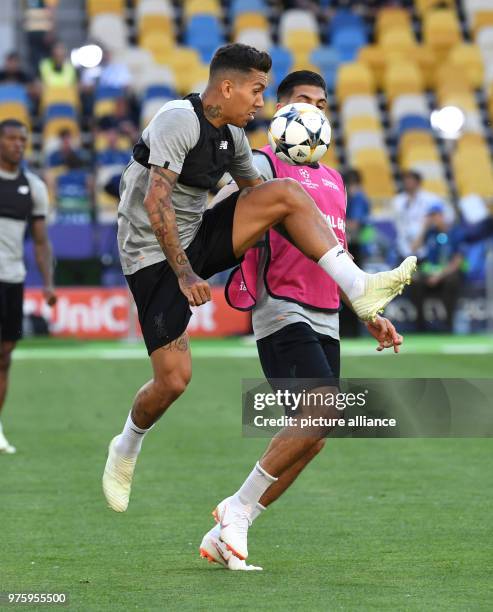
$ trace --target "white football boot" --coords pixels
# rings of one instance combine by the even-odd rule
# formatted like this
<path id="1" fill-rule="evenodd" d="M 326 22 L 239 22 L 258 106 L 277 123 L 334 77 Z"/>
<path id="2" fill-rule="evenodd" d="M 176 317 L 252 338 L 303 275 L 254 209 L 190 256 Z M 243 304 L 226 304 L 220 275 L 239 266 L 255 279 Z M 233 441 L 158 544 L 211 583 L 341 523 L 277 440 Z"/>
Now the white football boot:
<path id="1" fill-rule="evenodd" d="M 383 312 L 384 308 L 398 295 L 401 294 L 405 286 L 411 283 L 412 275 L 416 269 L 417 261 L 415 256 L 408 257 L 395 269 L 374 274 L 370 274 L 366 275 L 365 289 L 362 296 L 352 301 L 352 306 L 357 316 L 364 321 L 373 322 L 379 313 Z"/>
<path id="2" fill-rule="evenodd" d="M 108 456 L 103 475 L 102 481 L 103 491 L 109 507 L 117 512 L 125 512 L 128 506 L 131 489 L 132 480 L 137 458 L 130 458 L 119 455 L 114 448 L 116 440 L 119 436 L 115 436 L 110 443 L 108 452 Z"/>
<path id="3" fill-rule="evenodd" d="M 210 531 L 205 534 L 202 540 L 199 551 L 202 558 L 206 559 L 211 563 L 217 563 L 221 565 L 225 568 L 234 571 L 262 571 L 262 567 L 251 565 L 247 565 L 245 561 L 241 560 L 232 553 L 220 539 L 220 534 L 221 528 L 218 522 Z"/>
<path id="4" fill-rule="evenodd" d="M 235 497 L 228 497 L 219 504 L 212 513 L 215 520 L 220 526 L 220 539 L 233 554 L 241 560 L 245 560 L 248 556 L 247 537 L 249 528 L 252 522 L 251 518 L 252 508 L 241 504 L 233 499 Z"/>
<path id="5" fill-rule="evenodd" d="M 12 454 L 16 453 L 16 448 L 9 443 L 4 434 L 2 430 L 0 428 L 0 454 Z"/>

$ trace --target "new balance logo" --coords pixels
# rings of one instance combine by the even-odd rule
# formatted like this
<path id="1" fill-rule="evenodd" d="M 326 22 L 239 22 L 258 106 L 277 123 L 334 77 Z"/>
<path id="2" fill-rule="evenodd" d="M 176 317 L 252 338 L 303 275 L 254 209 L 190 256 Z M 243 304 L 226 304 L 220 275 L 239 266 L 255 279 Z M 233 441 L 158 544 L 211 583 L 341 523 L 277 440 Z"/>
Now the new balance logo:
<path id="1" fill-rule="evenodd" d="M 336 255 L 336 258 L 340 255 L 345 253 L 345 250 L 344 249 L 340 250 Z"/>
<path id="2" fill-rule="evenodd" d="M 221 141 L 219 145 L 219 150 L 227 150 L 228 148 L 228 141 Z"/>

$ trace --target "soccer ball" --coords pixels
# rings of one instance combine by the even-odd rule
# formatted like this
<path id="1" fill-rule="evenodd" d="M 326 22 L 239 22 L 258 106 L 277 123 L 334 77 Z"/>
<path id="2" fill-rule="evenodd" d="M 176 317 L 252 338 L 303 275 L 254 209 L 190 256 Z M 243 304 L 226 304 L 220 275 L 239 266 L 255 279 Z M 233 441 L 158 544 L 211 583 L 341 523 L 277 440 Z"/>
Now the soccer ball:
<path id="1" fill-rule="evenodd" d="M 331 128 L 328 120 L 324 113 L 315 106 L 305 103 L 293 103 L 285 106 L 278 110 L 272 120 L 268 132 L 269 143 L 273 151 L 280 160 L 292 165 L 304 165 L 316 163 L 326 152 L 329 146 L 331 138 Z"/>

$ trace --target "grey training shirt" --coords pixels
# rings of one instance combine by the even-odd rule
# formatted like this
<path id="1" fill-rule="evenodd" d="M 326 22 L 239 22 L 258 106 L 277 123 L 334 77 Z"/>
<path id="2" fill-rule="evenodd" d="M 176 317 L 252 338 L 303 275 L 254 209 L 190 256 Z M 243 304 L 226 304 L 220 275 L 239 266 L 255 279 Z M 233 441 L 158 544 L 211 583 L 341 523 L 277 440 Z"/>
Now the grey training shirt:
<path id="1" fill-rule="evenodd" d="M 128 275 L 165 259 L 163 251 L 152 230 L 143 201 L 147 190 L 150 170 L 133 160 L 127 167 L 123 175 L 120 187 L 121 198 L 118 210 L 118 242 L 123 272 Z M 200 135 L 200 127 L 199 120 L 189 100 L 177 100 L 166 103 L 157 113 L 142 134 L 143 141 L 150 150 L 149 164 L 163 167 L 166 163 L 169 170 L 180 174 L 186 156 L 196 145 Z M 198 231 L 207 203 L 207 190 L 184 185 L 177 182 L 172 193 L 172 203 L 175 210 L 178 232 L 183 248 L 188 247 Z M 253 164 L 252 152 L 243 129 L 229 125 L 235 144 L 235 156 L 229 172 L 234 176 L 249 179 L 256 179 L 259 175 Z"/>
<path id="2" fill-rule="evenodd" d="M 24 237 L 28 221 L 6 217 L 2 217 L 0 212 L 0 282 L 15 283 L 23 283 L 27 272 L 24 263 Z M 23 170 L 28 183 L 33 204 L 32 216 L 47 217 L 49 206 L 49 198 L 47 189 L 43 181 L 37 176 L 31 172 Z M 7 180 L 16 180 L 20 172 L 11 173 L 0 169 L 0 178 Z"/>
<path id="3" fill-rule="evenodd" d="M 264 249 L 260 258 L 257 280 L 257 304 L 253 310 L 252 317 L 252 324 L 256 341 L 266 337 L 291 324 L 301 322 L 307 323 L 315 332 L 326 335 L 339 340 L 339 313 L 327 313 L 308 308 L 298 304 L 270 297 L 266 290 L 264 282 L 264 270 L 268 253 Z M 254 163 L 264 180 L 269 180 L 274 178 L 271 166 L 265 155 L 261 154 L 254 154 Z"/>

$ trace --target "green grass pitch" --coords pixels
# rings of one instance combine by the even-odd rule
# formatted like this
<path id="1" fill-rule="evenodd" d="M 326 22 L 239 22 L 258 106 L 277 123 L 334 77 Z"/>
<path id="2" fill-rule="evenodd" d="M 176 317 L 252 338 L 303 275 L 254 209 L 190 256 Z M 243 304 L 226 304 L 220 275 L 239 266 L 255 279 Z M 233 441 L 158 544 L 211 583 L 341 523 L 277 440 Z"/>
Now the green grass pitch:
<path id="1" fill-rule="evenodd" d="M 6 432 L 19 449 L 16 456 L 0 456 L 0 592 L 68 592 L 70 610 L 393 610 L 492 610 L 492 524 L 493 480 L 491 439 L 332 440 L 289 492 L 254 523 L 249 538 L 250 562 L 264 567 L 264 572 L 228 572 L 199 559 L 198 548 L 203 533 L 213 524 L 210 512 L 216 503 L 239 486 L 266 444 L 266 440 L 241 438 L 240 378 L 259 376 L 260 370 L 251 347 L 244 351 L 239 341 L 195 343 L 194 377 L 190 389 L 146 439 L 136 472 L 129 511 L 121 516 L 107 509 L 99 486 L 109 440 L 122 426 L 135 391 L 151 372 L 141 349 L 100 347 L 62 343 L 20 348 L 12 372 L 10 392 L 3 421 Z M 423 376 L 490 377 L 492 359 L 490 339 L 477 350 L 477 340 L 451 340 L 443 353 L 440 341 L 416 340 L 399 356 L 366 355 L 368 342 L 348 343 L 343 363 L 344 377 Z"/>

